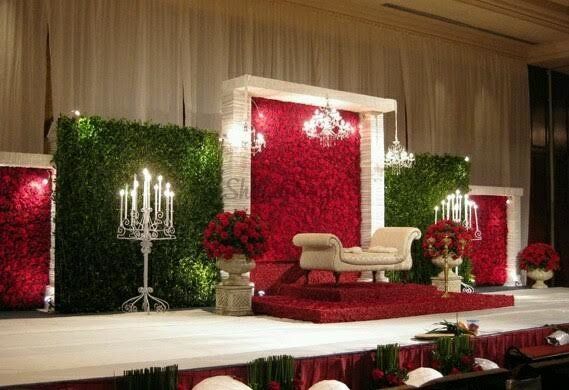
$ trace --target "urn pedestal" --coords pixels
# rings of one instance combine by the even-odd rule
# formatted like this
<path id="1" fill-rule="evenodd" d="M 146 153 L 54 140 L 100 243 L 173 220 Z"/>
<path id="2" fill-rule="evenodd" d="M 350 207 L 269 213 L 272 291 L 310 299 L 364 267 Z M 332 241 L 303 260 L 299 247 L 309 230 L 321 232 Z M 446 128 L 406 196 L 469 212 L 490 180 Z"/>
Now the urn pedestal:
<path id="1" fill-rule="evenodd" d="M 436 277 L 431 277 L 432 285 L 436 286 L 439 291 L 444 291 L 443 297 L 447 297 L 449 292 L 461 292 L 462 277 L 453 272 L 453 268 L 459 266 L 462 262 L 462 258 L 453 259 L 451 256 L 445 257 L 439 256 L 432 259 L 432 263 L 443 269 Z"/>
<path id="2" fill-rule="evenodd" d="M 548 287 L 544 282 L 552 278 L 553 276 L 553 271 L 549 270 L 539 269 L 535 269 L 527 271 L 527 276 L 535 281 L 531 288 L 535 289 L 539 289 L 548 288 Z"/>
<path id="3" fill-rule="evenodd" d="M 229 276 L 221 281 L 216 287 L 216 306 L 215 310 L 216 314 L 238 316 L 252 315 L 252 298 L 254 289 L 254 285 L 250 282 L 249 273 L 255 266 L 255 261 L 247 259 L 244 255 L 234 255 L 231 260 L 218 259 L 216 263 L 217 267 L 222 271 L 226 272 Z"/>

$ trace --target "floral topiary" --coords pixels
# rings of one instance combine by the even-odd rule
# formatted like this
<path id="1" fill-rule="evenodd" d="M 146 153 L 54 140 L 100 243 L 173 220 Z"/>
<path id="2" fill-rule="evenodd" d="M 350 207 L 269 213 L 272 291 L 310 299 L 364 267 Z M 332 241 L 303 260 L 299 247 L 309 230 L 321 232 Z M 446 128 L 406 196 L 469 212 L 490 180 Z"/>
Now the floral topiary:
<path id="1" fill-rule="evenodd" d="M 423 242 L 423 246 L 425 256 L 432 258 L 441 256 L 444 257 L 450 256 L 454 259 L 468 255 L 471 248 L 471 242 L 473 238 L 472 230 L 466 228 L 460 223 L 449 220 L 441 220 L 428 227 Z"/>
<path id="2" fill-rule="evenodd" d="M 560 256 L 551 245 L 543 243 L 535 243 L 529 245 L 520 252 L 518 256 L 520 267 L 522 269 L 530 271 L 536 269 L 550 270 L 553 271 L 559 269 Z"/>
<path id="3" fill-rule="evenodd" d="M 266 249 L 266 229 L 265 225 L 258 216 L 248 214 L 244 211 L 240 210 L 235 211 L 219 213 L 210 221 L 205 230 L 203 244 L 206 251 L 210 257 L 230 259 L 237 254 L 242 254 L 249 258 L 253 258 L 262 255 Z"/>

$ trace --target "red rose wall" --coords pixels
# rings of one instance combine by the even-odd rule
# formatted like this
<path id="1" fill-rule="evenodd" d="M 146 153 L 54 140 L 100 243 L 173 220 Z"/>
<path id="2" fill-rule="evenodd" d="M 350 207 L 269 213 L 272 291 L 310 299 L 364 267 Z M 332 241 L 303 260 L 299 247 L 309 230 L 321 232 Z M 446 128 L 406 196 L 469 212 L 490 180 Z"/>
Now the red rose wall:
<path id="1" fill-rule="evenodd" d="M 473 272 L 475 276 L 476 285 L 503 285 L 507 277 L 507 238 L 508 234 L 507 219 L 507 197 L 503 196 L 488 196 L 474 195 L 470 197 L 478 206 L 479 227 L 482 234 L 482 240 L 478 241 L 474 241 L 474 245 L 471 257 L 473 264 Z"/>
<path id="2" fill-rule="evenodd" d="M 330 232 L 336 234 L 347 247 L 360 245 L 360 139 L 358 130 L 359 114 L 342 111 L 341 116 L 356 129 L 352 136 L 328 148 L 321 146 L 317 139 L 309 139 L 302 130 L 304 122 L 310 119 L 317 107 L 259 98 L 255 98 L 252 104 L 252 122 L 256 129 L 264 134 L 268 147 L 262 152 L 252 157 L 251 176 L 251 211 L 259 215 L 269 224 L 268 249 L 265 255 L 258 261 L 258 265 L 252 276 L 258 289 L 266 289 L 280 278 L 289 276 L 295 279 L 298 275 L 291 265 L 298 263 L 301 251 L 292 244 L 292 237 L 299 232 Z"/>
<path id="3" fill-rule="evenodd" d="M 49 271 L 51 236 L 51 190 L 50 171 L 46 169 L 18 168 L 14 167 L 0 167 L 0 309 L 27 309 L 43 307 L 43 299 L 46 286 L 49 282 Z"/>

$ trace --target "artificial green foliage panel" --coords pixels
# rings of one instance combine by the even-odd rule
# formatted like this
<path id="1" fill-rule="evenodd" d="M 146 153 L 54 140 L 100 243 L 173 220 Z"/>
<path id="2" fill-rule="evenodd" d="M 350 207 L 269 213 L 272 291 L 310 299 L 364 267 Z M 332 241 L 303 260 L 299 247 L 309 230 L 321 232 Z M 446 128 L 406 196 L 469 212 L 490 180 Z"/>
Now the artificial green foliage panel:
<path id="1" fill-rule="evenodd" d="M 58 310 L 66 312 L 82 312 L 116 310 L 124 300 L 135 295 L 142 282 L 143 263 L 139 242 L 116 239 L 120 204 L 118 191 L 146 166 L 153 175 L 161 174 L 171 184 L 175 192 L 174 217 L 177 239 L 168 241 L 154 241 L 150 258 L 150 285 L 154 287 L 156 295 L 167 300 L 174 307 L 205 305 L 212 303 L 213 287 L 217 274 L 214 264 L 205 257 L 201 243 L 203 229 L 212 217 L 222 209 L 221 182 L 221 151 L 217 135 L 191 128 L 88 117 L 77 119 L 63 117 L 58 120 L 58 146 L 55 158 L 57 169 L 56 214 L 56 293 Z"/>
<path id="2" fill-rule="evenodd" d="M 439 204 L 448 194 L 458 189 L 463 193 L 468 192 L 470 173 L 470 163 L 465 161 L 464 157 L 445 155 L 418 154 L 413 168 L 403 170 L 397 176 L 392 169 L 386 169 L 385 180 L 385 226 L 409 226 L 418 227 L 424 235 L 427 226 L 434 222 L 434 207 Z M 409 281 L 421 283 L 430 283 L 430 277 L 436 273 L 437 269 L 427 260 L 423 258 L 420 239 L 413 244 L 413 267 L 407 276 Z M 396 279 L 399 275 L 393 275 Z"/>

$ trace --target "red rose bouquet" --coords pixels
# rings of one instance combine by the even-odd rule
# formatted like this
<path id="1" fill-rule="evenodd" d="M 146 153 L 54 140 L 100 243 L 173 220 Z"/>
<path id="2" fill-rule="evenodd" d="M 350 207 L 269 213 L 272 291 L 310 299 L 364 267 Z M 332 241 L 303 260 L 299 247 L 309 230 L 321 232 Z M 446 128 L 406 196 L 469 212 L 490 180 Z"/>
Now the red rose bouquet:
<path id="1" fill-rule="evenodd" d="M 390 344 L 386 345 L 378 345 L 376 350 L 375 363 L 375 367 L 371 373 L 374 389 L 404 385 L 404 381 L 408 379 L 408 372 L 410 367 L 400 367 L 399 360 L 399 348 L 398 344 Z"/>
<path id="2" fill-rule="evenodd" d="M 432 258 L 440 256 L 445 257 L 450 256 L 454 259 L 468 255 L 471 248 L 471 242 L 473 238 L 472 230 L 466 228 L 460 223 L 449 220 L 441 220 L 436 223 L 428 226 L 423 242 L 423 247 L 425 256 Z"/>
<path id="3" fill-rule="evenodd" d="M 518 257 L 521 269 L 530 271 L 536 269 L 541 269 L 553 271 L 559 269 L 560 256 L 559 255 L 552 246 L 544 243 L 535 243 L 529 245 L 518 254 Z"/>
<path id="4" fill-rule="evenodd" d="M 470 336 L 464 334 L 453 337 L 442 337 L 438 339 L 436 348 L 433 352 L 431 367 L 436 370 L 440 371 L 444 375 L 449 375 L 475 371 L 480 371 L 481 367 L 475 362 L 474 353 L 471 343 Z"/>
<path id="5" fill-rule="evenodd" d="M 203 244 L 209 257 L 223 258 L 229 260 L 236 254 L 242 254 L 249 258 L 253 258 L 264 253 L 266 249 L 266 228 L 264 224 L 258 216 L 250 215 L 243 211 L 237 210 L 233 212 L 225 212 L 217 214 L 212 221 L 211 220 L 204 231 L 203 240 Z"/>

